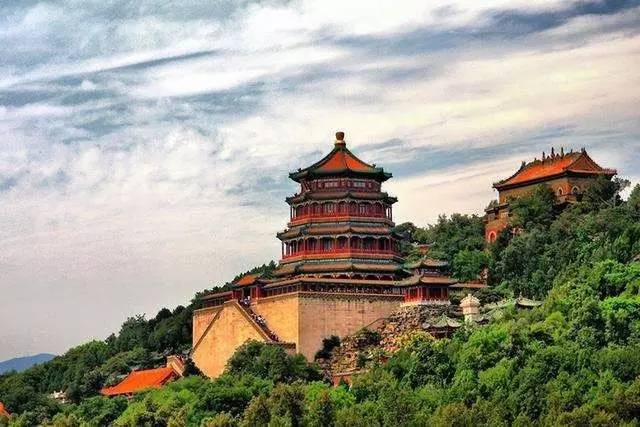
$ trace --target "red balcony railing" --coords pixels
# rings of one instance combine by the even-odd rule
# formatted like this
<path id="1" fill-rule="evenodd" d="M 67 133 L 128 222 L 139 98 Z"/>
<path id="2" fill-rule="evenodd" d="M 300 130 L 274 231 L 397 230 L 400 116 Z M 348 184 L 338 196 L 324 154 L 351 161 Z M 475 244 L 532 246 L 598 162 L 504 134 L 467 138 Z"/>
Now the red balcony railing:
<path id="1" fill-rule="evenodd" d="M 391 249 L 376 249 L 354 248 L 335 248 L 326 250 L 318 249 L 310 249 L 302 250 L 288 254 L 283 254 L 283 259 L 286 259 L 304 256 L 315 255 L 339 255 L 350 254 L 355 256 L 360 255 L 369 255 L 373 254 L 386 255 L 396 255 L 399 253 Z"/>
<path id="2" fill-rule="evenodd" d="M 341 218 L 357 217 L 364 218 L 385 218 L 391 220 L 392 218 L 388 215 L 376 213 L 336 213 L 316 213 L 312 214 L 304 214 L 291 217 L 290 222 L 293 222 L 310 219 L 323 219 L 328 218 L 332 219 Z"/>

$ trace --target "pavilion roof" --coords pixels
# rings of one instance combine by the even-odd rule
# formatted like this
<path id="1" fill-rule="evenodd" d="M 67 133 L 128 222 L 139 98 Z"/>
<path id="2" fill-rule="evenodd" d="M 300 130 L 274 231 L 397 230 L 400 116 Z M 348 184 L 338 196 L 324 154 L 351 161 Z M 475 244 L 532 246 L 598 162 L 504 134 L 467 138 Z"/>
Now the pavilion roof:
<path id="1" fill-rule="evenodd" d="M 238 287 L 249 286 L 255 284 L 258 279 L 262 276 L 262 273 L 256 273 L 252 274 L 246 274 L 239 279 L 233 284 Z"/>
<path id="2" fill-rule="evenodd" d="M 383 171 L 383 169 L 366 163 L 354 155 L 351 151 L 346 148 L 343 131 L 336 133 L 336 141 L 333 150 L 326 156 L 319 161 L 306 168 L 290 173 L 290 178 L 299 183 L 303 179 L 325 176 L 331 176 L 340 175 L 349 176 L 353 175 L 358 176 L 366 176 L 377 179 L 381 181 L 385 181 L 391 177 L 391 174 Z"/>
<path id="3" fill-rule="evenodd" d="M 408 263 L 404 267 L 411 269 L 422 268 L 420 267 L 427 268 L 443 268 L 449 265 L 447 261 L 439 260 L 425 256 L 417 261 Z"/>
<path id="4" fill-rule="evenodd" d="M 534 300 L 523 297 L 518 297 L 515 302 L 516 306 L 525 307 L 537 307 L 543 304 L 543 302 L 541 301 Z"/>
<path id="5" fill-rule="evenodd" d="M 486 283 L 479 281 L 473 281 L 469 282 L 460 282 L 453 285 L 452 284 L 452 288 L 471 289 L 484 289 L 489 287 Z"/>
<path id="6" fill-rule="evenodd" d="M 146 389 L 153 388 L 159 388 L 168 382 L 174 379 L 177 375 L 171 367 L 164 367 L 154 369 L 134 371 L 125 377 L 121 382 L 114 386 L 101 389 L 101 394 L 106 396 L 127 395 Z"/>
<path id="7" fill-rule="evenodd" d="M 424 276 L 424 275 L 420 277 L 420 283 L 428 285 L 432 284 L 435 285 L 453 285 L 458 283 L 458 281 L 448 276 Z"/>
<path id="8" fill-rule="evenodd" d="M 549 157 L 544 155 L 542 160 L 536 159 L 528 164 L 524 162 L 518 171 L 510 177 L 493 184 L 495 189 L 500 189 L 529 184 L 568 173 L 588 175 L 601 174 L 601 175 L 612 176 L 616 174 L 616 170 L 603 168 L 593 161 L 584 149 L 579 152 L 574 152 L 557 154 L 553 152 Z"/>
<path id="9" fill-rule="evenodd" d="M 462 326 L 461 322 L 455 319 L 449 317 L 444 314 L 436 319 L 431 320 L 433 321 L 423 323 L 422 326 L 425 329 L 435 328 L 439 329 L 444 328 L 458 328 Z"/>

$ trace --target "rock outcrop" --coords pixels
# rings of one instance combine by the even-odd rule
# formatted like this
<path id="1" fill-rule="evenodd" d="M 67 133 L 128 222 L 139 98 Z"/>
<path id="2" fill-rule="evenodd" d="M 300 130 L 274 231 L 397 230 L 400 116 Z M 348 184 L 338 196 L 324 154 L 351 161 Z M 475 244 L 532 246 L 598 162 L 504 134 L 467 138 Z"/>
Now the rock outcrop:
<path id="1" fill-rule="evenodd" d="M 384 362 L 390 354 L 398 350 L 413 334 L 426 332 L 435 337 L 449 335 L 463 323 L 459 313 L 452 305 L 414 305 L 399 308 L 388 317 L 350 336 L 342 337 L 340 346 L 334 349 L 330 359 L 320 361 L 324 371 L 327 375 L 336 379 L 336 375 L 346 377 L 363 370 L 370 362 Z"/>

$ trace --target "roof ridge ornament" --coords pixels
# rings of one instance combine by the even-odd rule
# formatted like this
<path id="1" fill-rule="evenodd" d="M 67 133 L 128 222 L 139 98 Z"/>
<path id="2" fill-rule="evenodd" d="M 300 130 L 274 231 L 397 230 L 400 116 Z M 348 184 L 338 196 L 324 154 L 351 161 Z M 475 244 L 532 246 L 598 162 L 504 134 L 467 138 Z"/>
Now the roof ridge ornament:
<path id="1" fill-rule="evenodd" d="M 336 138 L 335 145 L 338 146 L 346 147 L 346 142 L 344 141 L 345 133 L 342 131 L 337 131 L 335 135 Z"/>

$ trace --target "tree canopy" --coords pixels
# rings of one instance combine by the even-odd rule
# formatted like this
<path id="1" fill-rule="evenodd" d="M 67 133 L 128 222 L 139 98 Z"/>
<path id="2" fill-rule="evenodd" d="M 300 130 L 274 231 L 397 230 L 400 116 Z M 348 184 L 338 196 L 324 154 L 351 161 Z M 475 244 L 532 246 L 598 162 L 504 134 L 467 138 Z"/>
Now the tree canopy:
<path id="1" fill-rule="evenodd" d="M 454 274 L 465 281 L 487 267 L 493 294 L 531 297 L 543 300 L 542 306 L 528 311 L 509 310 L 485 326 L 467 325 L 450 338 L 409 340 L 399 351 L 385 356 L 386 363 L 367 361 L 367 372 L 354 377 L 352 387 L 333 386 L 319 379 L 318 368 L 300 356 L 290 356 L 280 347 L 250 341 L 238 349 L 222 376 L 212 381 L 194 374 L 159 389 L 137 393 L 132 400 L 96 396 L 98 388 L 115 380 L 133 368 L 153 366 L 164 353 L 189 348 L 191 312 L 198 305 L 198 296 L 189 306 L 161 310 L 154 318 L 134 317 L 127 320 L 119 332 L 104 340 L 86 343 L 51 361 L 18 374 L 11 373 L 0 376 L 0 398 L 15 415 L 11 420 L 0 419 L 0 425 L 24 426 L 41 424 L 55 426 L 105 425 L 128 426 L 370 426 L 466 425 L 559 425 L 639 425 L 640 419 L 640 186 L 635 186 L 626 202 L 618 196 L 625 183 L 615 181 L 610 185 L 603 182 L 579 202 L 559 212 L 543 188 L 514 204 L 514 214 L 510 227 L 485 249 L 481 217 L 458 215 L 439 218 L 436 224 L 422 228 L 403 223 L 408 242 L 433 244 L 432 255 L 451 261 Z M 66 390 L 74 402 L 63 406 L 46 397 L 52 390 Z M 324 351 L 341 341 L 336 337 L 326 341 Z M 497 295 L 479 294 L 485 301 Z"/>

